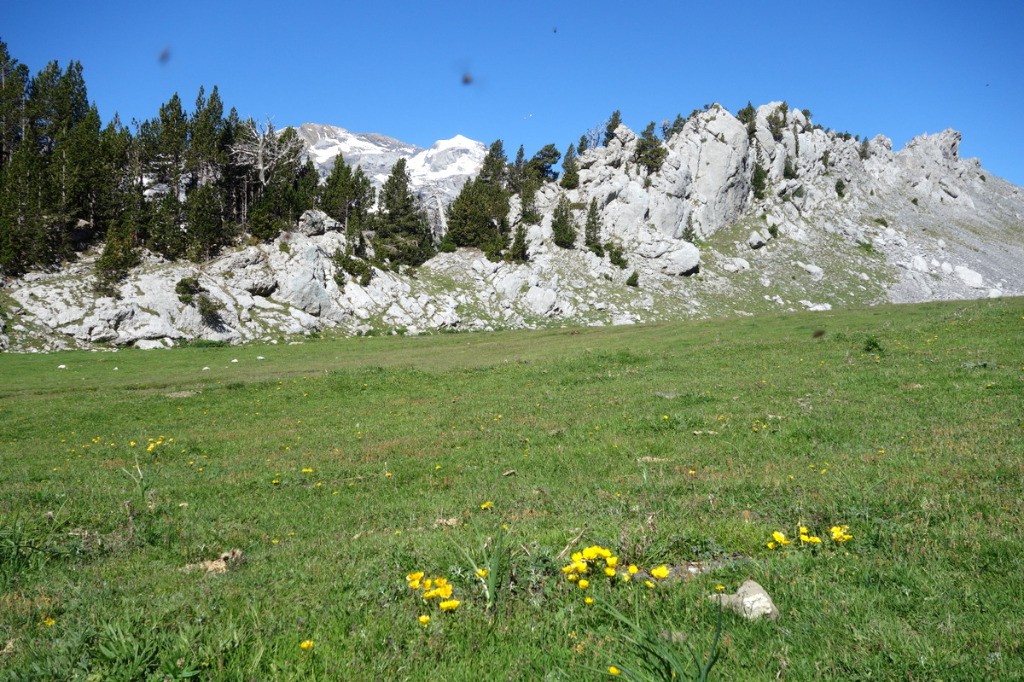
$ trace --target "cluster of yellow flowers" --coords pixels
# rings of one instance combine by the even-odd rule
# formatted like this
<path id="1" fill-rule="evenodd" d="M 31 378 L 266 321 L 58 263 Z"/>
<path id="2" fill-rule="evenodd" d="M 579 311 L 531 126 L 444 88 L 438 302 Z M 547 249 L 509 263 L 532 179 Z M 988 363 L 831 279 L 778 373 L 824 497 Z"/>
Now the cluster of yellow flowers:
<path id="1" fill-rule="evenodd" d="M 823 542 L 819 536 L 811 534 L 810 530 L 805 526 L 801 525 L 798 529 L 799 533 L 799 541 L 801 545 L 819 545 Z M 831 537 L 834 542 L 842 544 L 854 537 L 848 532 L 848 526 L 843 525 L 841 526 L 832 526 L 830 529 Z M 792 540 L 788 539 L 785 534 L 780 531 L 776 531 L 772 533 L 772 539 L 766 543 L 767 547 L 772 550 L 792 544 Z"/>
<path id="2" fill-rule="evenodd" d="M 593 545 L 571 555 L 571 562 L 561 569 L 567 580 L 575 583 L 582 591 L 591 588 L 591 576 L 603 576 L 610 581 L 630 582 L 640 571 L 639 567 L 631 564 L 622 568 L 619 558 L 608 549 L 597 545 Z M 669 577 L 671 571 L 667 566 L 663 565 L 650 570 L 649 573 L 652 577 L 660 580 Z M 645 580 L 645 585 L 651 589 L 656 584 L 649 580 Z M 591 597 L 586 597 L 585 602 L 589 604 L 594 602 Z"/>
<path id="3" fill-rule="evenodd" d="M 406 575 L 407 584 L 410 589 L 421 593 L 422 599 L 428 604 L 433 600 L 437 600 L 437 605 L 440 611 L 447 612 L 453 611 L 460 607 L 461 602 L 453 597 L 453 588 L 450 582 L 443 577 L 426 578 L 424 572 L 418 571 Z M 423 625 L 428 625 L 431 616 L 425 614 L 418 617 L 419 622 Z"/>
<path id="4" fill-rule="evenodd" d="M 156 448 L 161 446 L 165 444 L 165 437 L 161 435 L 157 439 L 149 438 L 148 440 L 148 444 L 146 448 L 146 452 L 152 453 Z M 167 443 L 173 443 L 175 439 L 171 438 L 166 440 Z"/>

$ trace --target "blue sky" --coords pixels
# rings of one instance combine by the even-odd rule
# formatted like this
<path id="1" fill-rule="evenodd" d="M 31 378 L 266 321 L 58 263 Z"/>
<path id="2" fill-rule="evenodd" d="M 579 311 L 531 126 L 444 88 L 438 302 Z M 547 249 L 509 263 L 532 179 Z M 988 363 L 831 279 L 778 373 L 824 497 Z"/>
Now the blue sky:
<path id="1" fill-rule="evenodd" d="M 914 135 L 955 127 L 963 133 L 962 157 L 978 156 L 989 171 L 1024 186 L 1024 4 L 1021 0 L 809 2 L 727 1 L 677 2 L 381 0 L 291 3 L 243 2 L 34 2 L 11 0 L 0 5 L 0 34 L 13 56 L 36 72 L 50 60 L 83 62 L 89 94 L 107 120 L 117 111 L 125 122 L 153 117 L 174 91 L 190 108 L 200 85 L 218 85 L 224 102 L 246 116 L 271 116 L 278 127 L 309 122 L 335 124 L 356 132 L 379 132 L 422 146 L 459 133 L 486 143 L 502 138 L 510 157 L 521 143 L 529 154 L 550 141 L 562 149 L 620 108 L 625 123 L 636 130 L 715 101 L 734 112 L 749 100 L 756 104 L 783 99 L 796 108 L 812 110 L 816 122 L 840 131 L 890 137 L 899 149 Z"/>

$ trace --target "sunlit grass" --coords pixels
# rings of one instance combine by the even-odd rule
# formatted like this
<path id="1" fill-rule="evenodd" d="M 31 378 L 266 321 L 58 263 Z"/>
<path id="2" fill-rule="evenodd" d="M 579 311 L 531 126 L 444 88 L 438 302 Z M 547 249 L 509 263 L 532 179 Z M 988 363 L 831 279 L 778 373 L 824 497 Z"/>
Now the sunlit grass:
<path id="1" fill-rule="evenodd" d="M 1022 677 L 1020 604 L 1024 583 L 1019 517 L 1024 465 L 1024 300 L 1010 299 L 635 327 L 311 342 L 300 345 L 0 357 L 0 560 L 0 678 L 19 679 L 181 679 L 194 672 L 202 679 L 602 679 L 611 667 L 629 671 L 623 628 L 586 595 L 660 631 L 684 634 L 697 652 L 709 650 L 718 612 L 706 596 L 753 578 L 771 593 L 782 614 L 776 623 L 748 623 L 728 613 L 713 675 L 726 679 Z M 633 580 L 628 590 L 581 590 L 563 577 L 572 553 L 591 546 L 607 548 L 622 566 L 635 565 L 657 588 Z M 424 601 L 406 578 L 419 571 L 450 581 L 453 596 Z M 181 569 L 240 548 L 246 559 L 222 575 Z M 714 567 L 696 578 L 676 579 L 686 566 Z"/>

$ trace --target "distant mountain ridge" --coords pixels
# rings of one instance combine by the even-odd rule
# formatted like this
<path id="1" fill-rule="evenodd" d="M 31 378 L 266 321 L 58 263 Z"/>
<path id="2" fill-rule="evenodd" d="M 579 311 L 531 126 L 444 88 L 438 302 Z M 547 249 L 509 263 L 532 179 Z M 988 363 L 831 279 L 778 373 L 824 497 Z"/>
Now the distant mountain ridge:
<path id="1" fill-rule="evenodd" d="M 322 177 L 329 175 L 339 154 L 349 166 L 359 166 L 379 190 L 400 158 L 406 158 L 411 187 L 426 210 L 438 233 L 443 233 L 446 224 L 444 209 L 457 195 L 466 181 L 478 173 L 486 152 L 484 144 L 459 135 L 446 140 L 439 140 L 426 149 L 378 133 L 354 133 L 338 126 L 312 123 L 305 123 L 295 129 L 304 146 L 304 156 L 312 160 Z"/>

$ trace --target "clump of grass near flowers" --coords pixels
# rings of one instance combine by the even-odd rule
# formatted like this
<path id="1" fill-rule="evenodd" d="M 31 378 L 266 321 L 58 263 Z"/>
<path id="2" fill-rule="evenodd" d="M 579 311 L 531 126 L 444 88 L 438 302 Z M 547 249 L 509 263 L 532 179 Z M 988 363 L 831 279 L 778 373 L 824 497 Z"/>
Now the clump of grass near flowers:
<path id="1" fill-rule="evenodd" d="M 692 677 L 695 660 L 719 654 L 710 675 L 727 679 L 915 677 L 1016 679 L 1024 676 L 1016 606 L 1024 595 L 1024 543 L 1018 529 L 1024 403 L 1024 300 L 1005 299 L 629 327 L 311 341 L 301 346 L 192 347 L 168 351 L 0 356 L 0 680 L 87 679 L 531 679 L 628 676 L 659 656 L 636 646 L 665 646 Z M 718 584 L 733 589 L 750 577 L 766 587 L 781 611 L 778 623 L 751 623 L 717 608 L 706 599 Z M 595 558 L 583 590 L 562 571 L 579 547 L 616 547 L 617 567 Z M 245 557 L 222 574 L 183 569 L 233 549 Z M 445 579 L 452 593 L 424 598 L 405 578 Z M 614 583 L 604 570 L 636 564 L 638 577 Z M 711 572 L 678 580 L 693 562 Z"/>

